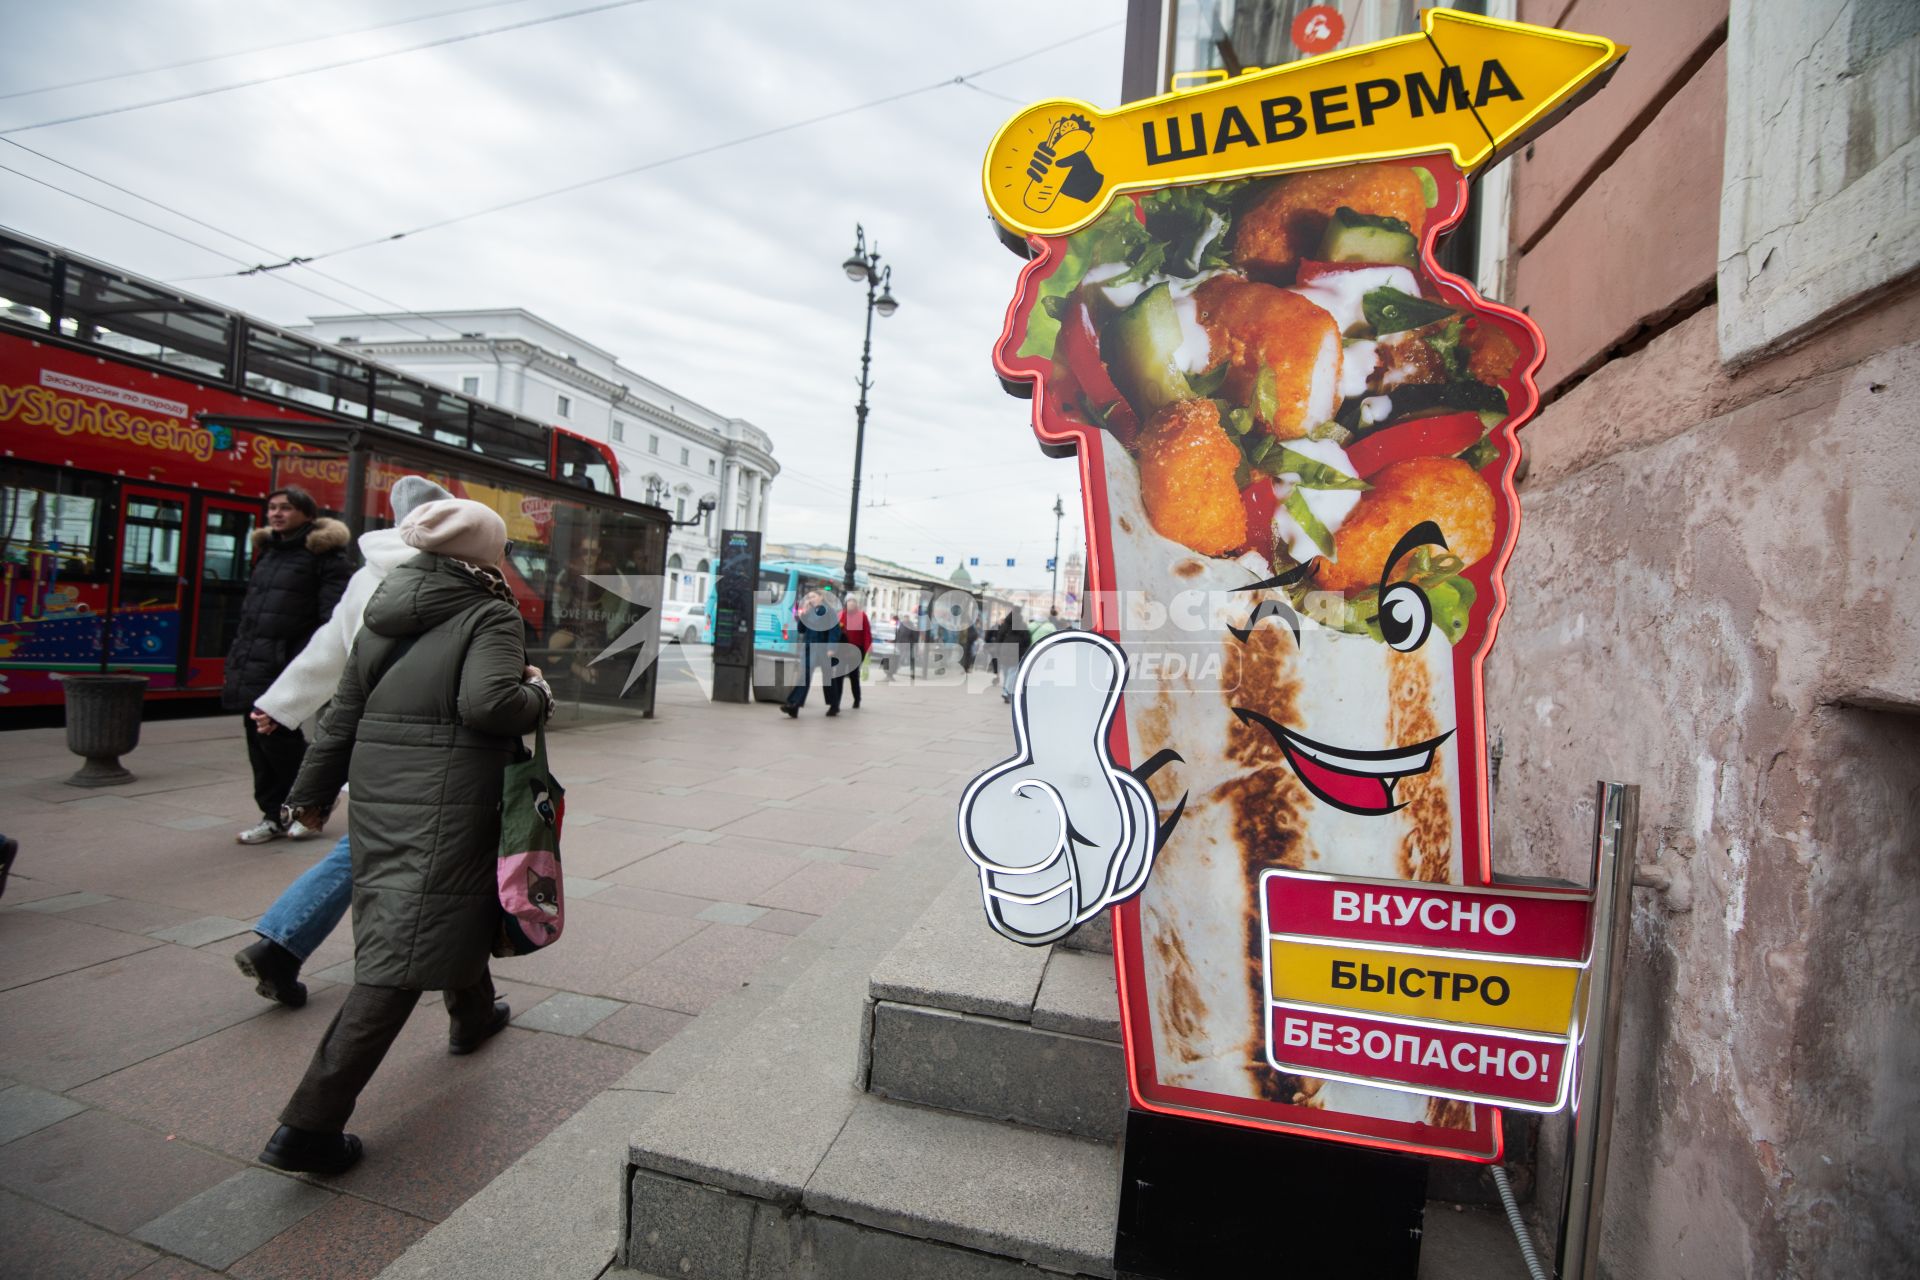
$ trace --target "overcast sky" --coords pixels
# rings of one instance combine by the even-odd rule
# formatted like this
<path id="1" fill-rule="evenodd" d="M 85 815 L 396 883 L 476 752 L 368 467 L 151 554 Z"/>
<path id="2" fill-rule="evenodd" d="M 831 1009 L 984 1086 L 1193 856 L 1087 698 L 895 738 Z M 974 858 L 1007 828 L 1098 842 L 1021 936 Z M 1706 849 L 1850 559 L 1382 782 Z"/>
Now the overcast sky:
<path id="1" fill-rule="evenodd" d="M 589 7 L 596 0 L 528 0 L 477 7 L 477 0 L 74 0 L 58 4 L 2 0 L 0 136 L 284 255 L 313 255 L 969 73 L 1085 33 L 1094 34 L 980 77 L 744 145 L 318 262 L 322 270 L 411 310 L 521 306 L 615 353 L 629 366 L 725 415 L 744 417 L 771 432 L 783 472 L 774 485 L 770 534 L 778 540 L 845 542 L 864 293 L 840 271 L 860 221 L 893 267 L 899 313 L 877 323 L 860 548 L 932 572 L 935 555 L 982 558 L 975 576 L 1010 585 L 1045 585 L 1056 492 L 1068 500 L 1061 556 L 1081 544 L 1075 464 L 1042 458 L 1027 426 L 1028 405 L 1001 392 L 989 361 L 1020 262 L 994 239 L 977 176 L 991 133 L 1024 102 L 1054 95 L 1118 101 L 1122 2 L 880 4 L 656 0 L 198 98 L 20 132 L 6 130 Z M 282 324 L 345 310 L 393 311 L 391 303 L 299 270 L 245 278 L 219 275 L 267 254 L 4 143 L 0 163 L 181 234 L 196 246 L 0 171 L 0 223 Z M 28 90 L 435 13 L 448 16 L 53 92 Z"/>

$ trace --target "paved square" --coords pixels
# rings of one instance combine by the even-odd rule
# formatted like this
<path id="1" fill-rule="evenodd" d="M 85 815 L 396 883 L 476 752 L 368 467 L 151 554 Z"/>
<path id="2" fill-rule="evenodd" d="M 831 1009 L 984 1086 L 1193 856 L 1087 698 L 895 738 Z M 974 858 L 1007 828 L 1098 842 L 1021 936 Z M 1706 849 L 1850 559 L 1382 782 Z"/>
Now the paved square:
<path id="1" fill-rule="evenodd" d="M 26 1085 L 15 1085 L 0 1090 L 0 1146 L 63 1120 L 83 1110 L 83 1105 L 65 1097 Z"/>
<path id="2" fill-rule="evenodd" d="M 514 1017 L 513 1025 L 524 1029 L 573 1036 L 584 1035 L 600 1022 L 627 1007 L 623 1002 L 567 992 L 559 992 Z"/>
<path id="3" fill-rule="evenodd" d="M 253 1163 L 353 977 L 351 930 L 344 921 L 310 959 L 308 1006 L 290 1011 L 260 999 L 231 963 L 252 922 L 331 842 L 238 847 L 231 836 L 253 818 L 246 762 L 231 716 L 151 722 L 130 764 L 141 777 L 136 794 L 45 798 L 48 761 L 71 772 L 58 729 L 0 733 L 0 810 L 24 846 L 0 918 L 0 1276 L 174 1280 L 220 1273 L 249 1280 L 372 1278 L 570 1118 L 695 1024 L 717 1000 L 782 970 L 799 934 L 828 939 L 848 894 L 923 830 L 937 800 L 984 751 L 952 740 L 957 731 L 992 722 L 997 708 L 947 689 L 874 689 L 860 715 L 789 723 L 765 706 L 708 705 L 685 680 L 665 683 L 655 719 L 594 716 L 550 735 L 556 770 L 569 787 L 567 934 L 552 948 L 492 965 L 516 1021 L 474 1056 L 449 1058 L 441 997 L 426 995 L 362 1098 L 349 1127 L 367 1142 L 364 1162 L 336 1181 L 290 1179 Z M 619 1205 L 609 1165 L 605 1212 Z"/>
<path id="4" fill-rule="evenodd" d="M 133 1237 L 212 1268 L 223 1269 L 334 1199 L 333 1193 L 315 1185 L 257 1168 L 241 1171 L 139 1229 Z"/>

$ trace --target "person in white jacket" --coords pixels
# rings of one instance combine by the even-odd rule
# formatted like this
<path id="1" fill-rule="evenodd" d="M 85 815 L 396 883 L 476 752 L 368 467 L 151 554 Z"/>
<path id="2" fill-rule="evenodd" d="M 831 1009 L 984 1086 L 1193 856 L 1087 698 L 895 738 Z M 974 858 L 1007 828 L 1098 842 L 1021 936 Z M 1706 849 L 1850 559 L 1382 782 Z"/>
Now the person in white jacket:
<path id="1" fill-rule="evenodd" d="M 396 481 L 389 496 L 396 527 L 369 531 L 357 540 L 364 563 L 352 576 L 337 607 L 265 693 L 258 697 L 251 714 L 257 733 L 268 734 L 294 729 L 319 712 L 332 696 L 345 667 L 369 600 L 393 568 L 420 553 L 402 540 L 397 526 L 415 506 L 454 496 L 434 482 L 410 474 Z M 235 962 L 241 972 L 256 982 L 256 993 L 295 1009 L 306 1003 L 306 987 L 298 979 L 301 967 L 346 913 L 352 900 L 350 841 L 343 835 L 329 853 L 286 889 L 253 928 L 258 940 L 236 954 Z"/>

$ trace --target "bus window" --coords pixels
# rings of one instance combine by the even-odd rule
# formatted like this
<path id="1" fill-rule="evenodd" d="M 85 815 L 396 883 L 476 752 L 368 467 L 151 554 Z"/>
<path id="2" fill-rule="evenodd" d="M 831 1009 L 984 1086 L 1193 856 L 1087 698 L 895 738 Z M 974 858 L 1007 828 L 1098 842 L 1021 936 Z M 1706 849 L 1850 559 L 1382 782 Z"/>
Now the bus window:
<path id="1" fill-rule="evenodd" d="M 241 505 L 207 505 L 204 512 L 198 616 L 194 634 L 194 657 L 206 659 L 222 658 L 229 652 L 236 637 L 250 569 L 249 538 L 255 514 Z"/>
<path id="2" fill-rule="evenodd" d="M 543 433 L 501 411 L 475 404 L 474 408 L 471 447 L 480 454 L 545 473 L 548 469 L 547 440 Z"/>
<path id="3" fill-rule="evenodd" d="M 416 435 L 422 434 L 426 414 L 426 402 L 429 392 L 422 384 L 376 369 L 374 373 L 374 397 L 371 417 L 374 422 Z M 464 444 L 464 440 L 448 442 Z"/>
<path id="4" fill-rule="evenodd" d="M 129 485 L 121 485 L 120 572 L 107 637 L 112 662 L 157 672 L 175 666 L 179 657 L 184 608 L 182 566 L 185 537 L 186 498 L 141 491 Z"/>
<path id="5" fill-rule="evenodd" d="M 350 417 L 368 418 L 369 370 L 351 357 L 298 338 L 247 326 L 244 362 L 247 389 Z"/>
<path id="6" fill-rule="evenodd" d="M 607 458 L 589 442 L 571 436 L 563 432 L 556 432 L 556 460 L 559 466 L 556 478 L 567 484 L 611 494 L 618 492 Z"/>
<path id="7" fill-rule="evenodd" d="M 8 462 L 0 466 L 0 564 L 15 570 L 7 575 L 13 589 L 2 611 L 8 621 L 39 612 L 43 601 L 27 600 L 24 613 L 15 609 L 13 595 L 25 592 L 28 596 L 36 579 L 45 587 L 62 582 L 106 583 L 111 577 L 111 563 L 104 561 L 105 538 L 101 523 L 109 505 L 111 486 L 105 479 L 35 465 Z"/>
<path id="8" fill-rule="evenodd" d="M 802 580 L 799 590 L 802 600 L 809 593 L 817 591 L 823 596 L 825 604 L 836 609 L 839 605 L 840 583 L 839 579 L 807 577 Z"/>
<path id="9" fill-rule="evenodd" d="M 179 578 L 184 502 L 130 494 L 126 497 L 121 554 L 122 577 L 150 579 L 170 585 Z"/>
<path id="10" fill-rule="evenodd" d="M 766 605 L 778 605 L 786 598 L 789 579 L 787 571 L 762 570 L 755 599 L 757 604 Z"/>
<path id="11" fill-rule="evenodd" d="M 53 304 L 53 255 L 49 251 L 17 243 L 0 244 L 0 296 L 9 304 L 6 310 L 8 320 L 44 329 L 50 327 Z"/>
<path id="12" fill-rule="evenodd" d="M 232 316 L 139 282 L 130 281 L 72 261 L 68 263 L 60 330 L 63 335 L 217 380 L 229 377 Z"/>

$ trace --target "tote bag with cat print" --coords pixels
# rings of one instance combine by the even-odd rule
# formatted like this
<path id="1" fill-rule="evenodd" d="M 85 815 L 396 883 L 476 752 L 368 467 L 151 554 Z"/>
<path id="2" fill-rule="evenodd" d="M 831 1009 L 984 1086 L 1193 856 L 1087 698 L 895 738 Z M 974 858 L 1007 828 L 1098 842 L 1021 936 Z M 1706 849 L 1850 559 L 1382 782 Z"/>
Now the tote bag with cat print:
<path id="1" fill-rule="evenodd" d="M 564 809 L 564 790 L 549 771 L 543 725 L 535 728 L 535 747 L 530 757 L 507 766 L 501 808 L 501 831 L 497 869 L 498 895 L 502 910 L 499 933 L 492 952 L 498 957 L 525 955 L 549 945 L 561 935 L 564 919 L 560 838 Z"/>

